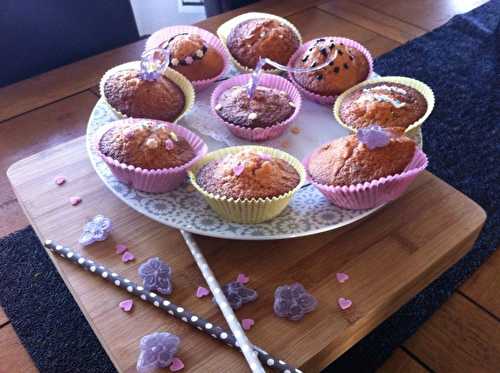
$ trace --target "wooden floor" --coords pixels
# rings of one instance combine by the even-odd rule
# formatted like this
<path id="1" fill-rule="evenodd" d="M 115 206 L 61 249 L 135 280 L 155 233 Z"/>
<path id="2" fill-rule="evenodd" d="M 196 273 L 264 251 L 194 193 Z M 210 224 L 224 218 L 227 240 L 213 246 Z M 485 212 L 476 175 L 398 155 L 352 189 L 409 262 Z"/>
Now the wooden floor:
<path id="1" fill-rule="evenodd" d="M 5 171 L 11 163 L 46 148 L 82 135 L 91 109 L 98 99 L 97 84 L 102 73 L 112 65 L 136 58 L 145 43 L 141 40 L 130 47 L 119 48 L 119 53 L 105 53 L 80 68 L 77 63 L 42 75 L 36 79 L 19 83 L 0 89 L 0 237 L 28 225 L 6 178 Z M 500 372 L 500 272 L 500 252 L 496 252 L 413 336 L 397 349 L 379 372 Z M 376 57 L 443 24 L 455 14 L 466 12 L 482 4 L 485 0 L 315 0 L 290 0 L 278 2 L 267 0 L 250 6 L 247 10 L 261 10 L 287 17 L 301 29 L 305 40 L 322 35 L 346 36 L 357 40 L 367 46 Z M 36 372 L 33 362 L 20 343 L 8 319 L 0 308 L 0 372 Z M 226 14 L 201 23 L 205 28 L 214 31 L 216 25 L 233 15 Z M 25 92 L 28 85 L 32 93 L 29 97 L 19 92 Z M 62 80 L 69 83 L 63 85 L 50 83 Z"/>

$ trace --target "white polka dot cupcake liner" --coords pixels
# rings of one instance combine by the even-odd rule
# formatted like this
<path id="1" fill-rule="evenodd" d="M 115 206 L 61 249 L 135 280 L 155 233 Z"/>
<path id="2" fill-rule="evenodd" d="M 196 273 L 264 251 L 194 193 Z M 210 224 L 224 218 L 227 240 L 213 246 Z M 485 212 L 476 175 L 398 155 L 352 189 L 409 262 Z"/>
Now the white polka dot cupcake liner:
<path id="1" fill-rule="evenodd" d="M 308 90 L 300 85 L 295 79 L 293 73 L 288 73 L 289 78 L 292 82 L 306 98 L 324 105 L 330 105 L 334 103 L 338 95 L 327 96 L 318 94 Z M 345 46 L 357 49 L 359 51 L 364 55 L 368 62 L 369 67 L 369 71 L 365 79 L 367 79 L 373 74 L 373 59 L 369 51 L 364 46 L 353 40 L 341 37 L 333 37 L 334 42 L 337 44 L 343 43 Z M 311 47 L 314 41 L 322 37 L 319 37 L 305 43 L 292 55 L 288 64 L 289 67 L 293 67 L 297 59 L 301 58 L 307 49 Z"/>
<path id="2" fill-rule="evenodd" d="M 234 86 L 243 86 L 247 84 L 251 78 L 251 74 L 246 74 L 238 75 L 232 78 L 222 82 L 216 87 L 211 96 L 211 108 L 213 113 L 225 126 L 234 136 L 244 139 L 257 142 L 269 140 L 278 137 L 284 133 L 295 119 L 299 113 L 302 103 L 301 95 L 294 85 L 284 78 L 274 75 L 263 73 L 259 82 L 259 86 L 273 88 L 287 93 L 294 107 L 294 111 L 292 115 L 284 121 L 268 127 L 262 127 L 250 128 L 236 125 L 229 122 L 220 117 L 215 108 L 222 93 Z"/>
<path id="3" fill-rule="evenodd" d="M 195 100 L 195 92 L 193 86 L 190 81 L 181 74 L 172 69 L 168 68 L 162 74 L 169 79 L 179 87 L 183 93 L 185 98 L 185 102 L 183 110 L 174 121 L 175 123 L 193 108 Z M 101 98 L 104 102 L 113 112 L 118 118 L 128 118 L 128 116 L 118 110 L 110 104 L 106 98 L 104 87 L 107 80 L 111 76 L 117 72 L 123 70 L 129 70 L 131 69 L 140 70 L 140 61 L 131 61 L 114 67 L 107 71 L 102 77 L 99 85 Z"/>
<path id="4" fill-rule="evenodd" d="M 349 124 L 343 121 L 340 115 L 340 111 L 343 100 L 353 92 L 367 85 L 382 83 L 397 83 L 414 89 L 422 95 L 426 101 L 427 105 L 427 109 L 423 116 L 406 128 L 405 133 L 408 136 L 415 136 L 416 131 L 418 130 L 431 114 L 434 108 L 435 102 L 435 97 L 433 91 L 429 86 L 422 82 L 412 78 L 397 76 L 384 76 L 386 77 L 373 78 L 360 83 L 341 94 L 336 101 L 333 107 L 333 113 L 336 120 L 340 125 L 352 132 L 356 133 L 357 129 L 353 127 L 349 126 Z"/>
<path id="5" fill-rule="evenodd" d="M 294 194 L 298 191 L 305 181 L 306 173 L 304 168 L 300 161 L 289 154 L 280 150 L 268 147 L 251 145 L 224 148 L 210 153 L 205 156 L 188 172 L 191 183 L 197 191 L 201 193 L 211 208 L 220 216 L 224 219 L 230 221 L 243 224 L 257 224 L 271 219 L 277 216 L 286 208 Z M 299 175 L 300 180 L 297 186 L 288 192 L 282 195 L 270 198 L 235 199 L 213 194 L 204 190 L 197 182 L 197 175 L 201 168 L 209 162 L 213 160 L 219 159 L 229 154 L 234 154 L 244 150 L 251 150 L 262 153 L 268 154 L 273 157 L 282 159 L 286 161 L 295 168 Z"/>
<path id="6" fill-rule="evenodd" d="M 230 57 L 228 52 L 224 45 L 218 37 L 210 32 L 196 26 L 182 25 L 180 26 L 172 26 L 161 29 L 152 34 L 146 41 L 145 50 L 156 48 L 164 42 L 176 35 L 183 33 L 198 34 L 208 45 L 216 50 L 222 56 L 224 63 L 222 71 L 217 75 L 208 79 L 191 81 L 194 87 L 197 91 L 201 91 L 220 78 L 228 71 L 230 63 Z"/>
<path id="7" fill-rule="evenodd" d="M 424 171 L 428 164 L 428 159 L 424 152 L 417 148 L 413 158 L 402 173 L 385 177 L 369 182 L 346 186 L 331 186 L 319 183 L 313 180 L 308 171 L 309 157 L 303 161 L 305 166 L 308 180 L 332 203 L 341 208 L 354 210 L 367 209 L 378 207 L 394 200 L 400 197 L 419 174 Z"/>
<path id="8" fill-rule="evenodd" d="M 284 18 L 272 14 L 257 12 L 250 12 L 242 14 L 231 19 L 222 24 L 217 30 L 217 34 L 219 37 L 231 58 L 231 60 L 237 69 L 242 72 L 251 72 L 254 70 L 239 63 L 239 61 L 234 58 L 227 47 L 227 39 L 232 29 L 242 22 L 253 19 L 265 18 L 268 19 L 275 19 L 289 27 L 297 36 L 300 44 L 302 44 L 302 37 L 299 31 L 291 22 Z M 265 69 L 266 73 L 279 74 L 282 72 L 277 69 Z"/>
<path id="9" fill-rule="evenodd" d="M 124 119 L 118 121 L 112 122 L 102 127 L 97 133 L 95 137 L 95 148 L 98 154 L 106 164 L 117 179 L 140 191 L 154 193 L 163 193 L 171 191 L 179 187 L 187 178 L 187 171 L 192 166 L 207 153 L 208 148 L 202 139 L 188 129 L 172 123 L 159 121 L 152 121 L 163 124 L 171 131 L 188 142 L 194 150 L 195 156 L 192 160 L 181 166 L 171 168 L 157 169 L 144 169 L 123 163 L 103 154 L 99 148 L 99 142 L 106 131 L 115 125 L 119 125 L 119 122 L 127 122 L 134 121 L 143 122 L 145 119 Z M 146 120 L 150 122 L 153 120 Z"/>

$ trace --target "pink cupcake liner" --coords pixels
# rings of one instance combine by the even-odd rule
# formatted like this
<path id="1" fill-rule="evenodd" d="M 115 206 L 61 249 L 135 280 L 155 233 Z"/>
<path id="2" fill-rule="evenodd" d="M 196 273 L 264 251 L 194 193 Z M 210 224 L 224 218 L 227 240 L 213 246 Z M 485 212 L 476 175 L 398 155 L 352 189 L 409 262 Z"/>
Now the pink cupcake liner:
<path id="1" fill-rule="evenodd" d="M 156 48 L 163 42 L 173 36 L 183 33 L 194 33 L 200 35 L 207 44 L 217 50 L 222 57 L 224 62 L 223 70 L 218 75 L 208 79 L 192 81 L 193 86 L 197 91 L 201 91 L 225 74 L 228 70 L 230 65 L 230 57 L 228 54 L 227 50 L 220 39 L 215 35 L 201 28 L 193 26 L 186 25 L 184 26 L 174 26 L 163 28 L 153 33 L 146 41 L 145 50 Z"/>
<path id="2" fill-rule="evenodd" d="M 328 96 L 319 95 L 304 88 L 296 81 L 292 73 L 288 73 L 289 78 L 304 96 L 311 100 L 324 105 L 330 105 L 334 103 L 338 95 Z M 333 37 L 334 41 L 339 44 L 342 43 L 349 47 L 357 49 L 364 55 L 368 62 L 369 66 L 369 71 L 366 78 L 363 81 L 369 78 L 373 71 L 373 59 L 369 51 L 364 46 L 353 40 L 341 37 Z M 313 42 L 322 37 L 318 37 L 305 43 L 293 54 L 288 63 L 288 67 L 293 67 L 297 59 L 301 57 L 306 50 L 311 46 Z"/>
<path id="3" fill-rule="evenodd" d="M 251 77 L 251 74 L 241 74 L 220 83 L 213 92 L 211 98 L 211 108 L 213 113 L 226 127 L 234 136 L 251 141 L 266 141 L 278 137 L 284 133 L 299 113 L 302 103 L 301 95 L 294 85 L 284 78 L 279 76 L 266 73 L 263 73 L 259 82 L 259 86 L 263 86 L 280 90 L 286 92 L 295 106 L 295 110 L 289 118 L 282 122 L 269 127 L 261 128 L 248 128 L 236 125 L 226 121 L 216 113 L 215 107 L 221 94 L 232 87 L 240 85 L 246 85 Z"/>
<path id="4" fill-rule="evenodd" d="M 408 165 L 402 173 L 385 177 L 361 184 L 345 186 L 331 186 L 318 183 L 313 180 L 309 174 L 308 168 L 309 162 L 309 157 L 303 161 L 306 168 L 308 180 L 332 203 L 340 208 L 357 210 L 374 208 L 394 200 L 401 196 L 416 177 L 420 173 L 427 167 L 428 163 L 427 156 L 420 149 L 416 149 L 413 159 Z"/>
<path id="5" fill-rule="evenodd" d="M 101 153 L 99 149 L 99 142 L 106 131 L 118 122 L 125 121 L 141 121 L 144 119 L 127 119 L 113 122 L 99 130 L 95 138 L 95 148 L 97 152 L 110 169 L 114 176 L 119 180 L 130 185 L 135 189 L 146 192 L 155 193 L 162 193 L 172 191 L 181 185 L 187 178 L 187 171 L 202 157 L 207 153 L 208 148 L 202 139 L 184 127 L 169 122 L 153 121 L 165 124 L 170 130 L 186 140 L 193 148 L 196 155 L 191 161 L 181 166 L 165 169 L 149 170 L 119 162 Z"/>

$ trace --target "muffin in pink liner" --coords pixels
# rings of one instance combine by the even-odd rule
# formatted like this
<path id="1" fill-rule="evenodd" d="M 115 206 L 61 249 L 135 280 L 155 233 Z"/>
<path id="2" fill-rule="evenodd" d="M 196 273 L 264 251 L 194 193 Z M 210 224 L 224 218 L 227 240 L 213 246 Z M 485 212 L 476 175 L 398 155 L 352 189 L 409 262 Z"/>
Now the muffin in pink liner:
<path id="1" fill-rule="evenodd" d="M 366 209 L 378 207 L 395 199 L 402 195 L 418 174 L 424 170 L 428 164 L 427 156 L 420 149 L 416 147 L 413 141 L 405 136 L 392 139 L 382 147 L 389 145 L 386 150 L 376 149 L 374 153 L 369 153 L 375 149 L 366 149 L 365 145 L 355 140 L 356 135 L 352 135 L 335 140 L 320 147 L 304 160 L 308 180 L 332 203 L 342 208 L 349 209 Z M 395 170 L 401 170 L 398 172 L 390 172 Z M 322 170 L 322 164 L 326 165 Z"/>
<path id="2" fill-rule="evenodd" d="M 309 66 L 297 66 L 299 62 L 298 59 L 302 58 L 302 64 L 311 63 L 304 55 L 307 50 L 311 51 L 318 42 L 323 43 L 327 43 L 331 42 L 332 47 L 328 46 L 328 49 L 333 50 L 337 44 L 345 48 L 351 48 L 356 50 L 363 56 L 366 61 L 367 74 L 362 78 L 354 79 L 352 65 L 352 61 L 355 61 L 355 57 L 349 53 L 344 53 L 341 49 L 332 64 L 332 68 L 336 77 L 338 73 L 341 79 L 346 79 L 343 75 L 349 74 L 347 81 L 349 85 L 343 87 L 341 92 L 331 95 L 323 95 L 312 91 L 304 87 L 304 84 L 299 83 L 294 73 L 288 73 L 289 77 L 293 84 L 310 100 L 326 105 L 333 104 L 337 97 L 344 91 L 358 83 L 365 80 L 371 76 L 373 71 L 373 59 L 370 53 L 365 47 L 353 40 L 341 37 L 320 37 L 307 42 L 300 47 L 289 60 L 288 67 L 313 67 L 313 65 Z M 313 83 L 325 85 L 328 84 L 328 79 L 323 79 L 323 70 L 331 67 L 327 67 L 316 71 L 315 75 L 318 81 Z M 327 61 L 329 57 L 325 57 Z M 343 85 L 347 84 L 343 81 Z M 324 56 L 328 55 L 325 52 Z M 341 59 L 344 62 L 340 63 Z"/>
<path id="3" fill-rule="evenodd" d="M 192 80 L 190 79 L 195 89 L 198 91 L 202 90 L 225 74 L 229 68 L 230 60 L 227 50 L 219 38 L 215 35 L 201 28 L 193 26 L 186 25 L 184 26 L 173 26 L 164 28 L 157 31 L 150 36 L 146 42 L 145 50 L 156 48 L 160 46 L 165 47 L 165 44 L 172 38 L 178 35 L 189 34 L 199 35 L 204 42 L 210 47 L 214 49 L 222 59 L 222 68 L 220 72 L 210 78 L 206 79 Z M 171 63 L 170 67 L 175 69 Z M 182 74 L 184 71 L 178 71 Z M 192 57 L 189 62 L 193 61 Z M 197 58 L 196 54 L 194 58 Z"/>
<path id="4" fill-rule="evenodd" d="M 249 126 L 234 124 L 223 118 L 218 112 L 222 105 L 219 100 L 224 93 L 232 89 L 244 89 L 251 78 L 251 74 L 242 74 L 222 82 L 216 87 L 211 97 L 211 106 L 213 113 L 228 129 L 231 133 L 237 137 L 252 141 L 266 141 L 277 137 L 283 134 L 296 117 L 301 107 L 302 101 L 299 91 L 287 80 L 279 76 L 263 73 L 261 76 L 257 89 L 267 90 L 270 89 L 269 94 L 273 107 L 280 110 L 273 110 L 269 114 L 271 118 L 277 118 L 281 116 L 286 119 L 279 120 L 274 124 L 263 126 Z M 252 115 L 258 115 L 250 111 L 247 112 L 242 110 L 240 114 L 253 119 Z M 278 92 L 281 97 L 276 97 Z M 259 120 L 256 116 L 254 119 Z"/>
<path id="5" fill-rule="evenodd" d="M 172 191 L 181 185 L 187 179 L 187 172 L 207 151 L 207 146 L 202 139 L 184 127 L 171 123 L 154 120 L 129 118 L 112 122 L 102 127 L 97 133 L 95 139 L 95 149 L 117 179 L 130 185 L 135 189 L 146 192 L 161 193 Z M 154 147 L 155 151 L 169 152 L 176 147 L 174 159 L 166 162 L 175 162 L 175 166 L 164 168 L 157 168 L 158 162 L 162 161 L 161 157 L 151 157 L 153 153 L 148 154 L 144 147 Z M 152 162 L 152 167 L 140 167 L 125 163 L 103 153 L 103 146 L 109 146 L 108 151 L 118 156 L 124 156 L 133 159 L 132 163 L 141 164 Z"/>

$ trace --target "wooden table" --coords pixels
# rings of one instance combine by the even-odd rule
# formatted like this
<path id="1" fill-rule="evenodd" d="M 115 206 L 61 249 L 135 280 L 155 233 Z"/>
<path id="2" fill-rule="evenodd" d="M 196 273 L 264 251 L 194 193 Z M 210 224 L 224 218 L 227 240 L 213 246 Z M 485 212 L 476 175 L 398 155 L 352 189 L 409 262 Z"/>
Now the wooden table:
<path id="1" fill-rule="evenodd" d="M 254 342 L 307 371 L 317 371 L 345 351 L 463 255 L 473 243 L 485 218 L 483 211 L 466 197 L 430 174 L 420 176 L 404 197 L 365 222 L 337 231 L 298 240 L 262 243 L 238 242 L 201 238 L 200 245 L 221 281 L 228 281 L 241 271 L 250 275 L 261 296 L 259 301 L 238 311 L 239 318 L 252 317 L 258 322 L 248 335 Z M 160 255 L 171 263 L 176 271 L 174 300 L 220 322 L 217 310 L 209 301 L 194 298 L 193 293 L 202 280 L 178 233 L 142 217 L 122 204 L 105 189 L 91 169 L 81 138 L 21 161 L 10 169 L 9 176 L 24 211 L 42 238 L 53 237 L 68 245 L 74 245 L 84 220 L 100 212 L 113 218 L 116 226 L 111 240 L 82 251 L 136 280 L 137 265 L 148 256 Z M 0 90 L 0 121 L 7 122 L 0 130 L 0 139 L 8 140 L 7 146 L 0 146 L 0 165 L 3 169 L 9 161 L 82 133 L 86 115 L 96 99 L 92 93 L 101 73 L 115 64 L 135 58 L 144 45 L 140 41 Z M 221 347 L 210 338 L 192 332 L 189 327 L 166 318 L 159 311 L 139 302 L 132 316 L 117 311 L 117 303 L 125 297 L 117 290 L 58 260 L 56 265 L 108 353 L 120 371 L 132 371 L 140 336 L 154 330 L 169 330 L 183 337 L 182 356 L 190 371 L 237 371 L 244 367 L 243 359 L 236 353 Z M 452 15 L 451 8 L 443 8 L 428 18 L 425 4 L 405 14 L 403 5 L 394 0 L 385 8 L 388 13 L 378 12 L 361 4 L 344 1 L 267 1 L 204 21 L 202 26 L 213 31 L 221 22 L 245 10 L 269 11 L 287 17 L 300 28 L 305 39 L 325 34 L 342 34 L 362 42 L 378 55 L 440 24 Z M 272 294 L 275 284 L 301 280 L 318 298 L 322 307 L 297 324 L 275 318 L 271 313 Z M 8 226 L 19 227 L 24 224 L 10 191 L 0 179 L 0 204 L 6 213 Z M 138 258 L 135 264 L 122 264 L 113 250 L 114 242 L 127 242 Z M 354 302 L 353 309 L 341 313 L 335 304 L 338 296 L 350 297 Z M 341 286 L 334 281 L 334 274 L 339 270 L 348 272 L 353 280 Z M 58 189 L 53 183 L 53 175 L 64 173 L 70 182 Z M 75 194 L 83 195 L 84 201 L 78 208 L 69 206 L 68 197 Z M 388 16 L 393 11 L 397 18 Z"/>

